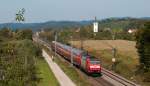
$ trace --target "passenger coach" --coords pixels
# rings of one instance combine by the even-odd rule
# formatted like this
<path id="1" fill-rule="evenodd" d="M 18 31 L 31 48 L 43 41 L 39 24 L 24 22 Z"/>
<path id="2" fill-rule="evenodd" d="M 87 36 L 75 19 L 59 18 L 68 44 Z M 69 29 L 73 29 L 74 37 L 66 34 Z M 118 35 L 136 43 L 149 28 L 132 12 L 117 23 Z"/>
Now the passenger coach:
<path id="1" fill-rule="evenodd" d="M 86 53 L 82 50 L 75 48 L 73 48 L 67 45 L 63 44 L 62 44 L 58 42 L 53 41 L 51 46 L 53 51 L 54 49 L 55 51 L 55 45 L 56 47 L 56 52 L 61 55 L 65 57 L 67 60 L 71 61 L 71 52 L 72 50 L 73 64 L 81 68 L 86 72 L 89 74 L 93 74 L 96 73 L 100 74 L 101 72 L 101 68 L 100 61 L 93 56 L 88 54 L 89 53 Z"/>

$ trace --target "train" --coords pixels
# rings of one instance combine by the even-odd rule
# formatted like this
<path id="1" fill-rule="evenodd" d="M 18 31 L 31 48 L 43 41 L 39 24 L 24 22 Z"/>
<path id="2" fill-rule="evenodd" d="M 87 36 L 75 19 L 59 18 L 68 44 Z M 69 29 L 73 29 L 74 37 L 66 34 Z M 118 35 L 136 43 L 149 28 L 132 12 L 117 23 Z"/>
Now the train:
<path id="1" fill-rule="evenodd" d="M 59 43 L 61 42 L 52 41 L 51 47 L 54 52 L 56 49 L 56 53 L 57 53 L 62 56 L 66 59 L 70 61 L 71 61 L 71 58 L 72 56 L 73 64 L 74 65 L 80 68 L 86 72 L 88 74 L 101 74 L 101 68 L 100 61 L 98 59 L 84 51 L 85 50 L 79 50 L 81 49 L 74 48 L 65 44 Z"/>

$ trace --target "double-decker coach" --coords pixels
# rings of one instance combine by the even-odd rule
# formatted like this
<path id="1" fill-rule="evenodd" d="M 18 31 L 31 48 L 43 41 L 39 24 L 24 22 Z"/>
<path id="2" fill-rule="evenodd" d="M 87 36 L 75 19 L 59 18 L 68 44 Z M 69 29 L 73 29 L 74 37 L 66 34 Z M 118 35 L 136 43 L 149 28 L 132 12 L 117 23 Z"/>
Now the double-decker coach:
<path id="1" fill-rule="evenodd" d="M 101 73 L 101 68 L 100 61 L 93 56 L 86 53 L 82 50 L 75 48 L 71 48 L 73 47 L 63 44 L 62 44 L 58 42 L 53 41 L 51 46 L 53 51 L 54 49 L 55 51 L 55 46 L 56 48 L 56 52 L 61 55 L 65 57 L 67 60 L 71 61 L 71 54 L 72 52 L 73 64 L 81 68 L 89 74 L 97 73 Z"/>

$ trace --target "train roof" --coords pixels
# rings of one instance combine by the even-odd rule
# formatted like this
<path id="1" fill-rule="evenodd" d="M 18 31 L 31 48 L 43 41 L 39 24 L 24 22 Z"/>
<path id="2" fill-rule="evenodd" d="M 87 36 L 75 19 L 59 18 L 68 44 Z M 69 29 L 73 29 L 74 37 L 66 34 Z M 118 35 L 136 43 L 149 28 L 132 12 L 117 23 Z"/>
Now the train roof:
<path id="1" fill-rule="evenodd" d="M 78 54 L 78 55 L 84 52 L 85 51 L 79 50 L 81 49 L 74 48 L 70 46 L 63 44 L 62 44 L 58 42 L 55 43 L 60 46 L 69 51 L 71 51 L 71 47 L 73 52 L 73 53 Z M 53 43 L 55 42 L 54 40 Z"/>

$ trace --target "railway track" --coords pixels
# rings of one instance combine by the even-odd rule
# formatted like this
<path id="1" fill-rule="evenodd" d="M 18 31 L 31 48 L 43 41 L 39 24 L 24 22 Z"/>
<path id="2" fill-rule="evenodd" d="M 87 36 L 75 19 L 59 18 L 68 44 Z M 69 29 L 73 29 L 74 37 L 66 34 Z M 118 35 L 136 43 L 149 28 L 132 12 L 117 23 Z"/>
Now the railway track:
<path id="1" fill-rule="evenodd" d="M 86 77 L 87 77 L 92 86 L 141 86 L 139 85 L 138 85 L 120 76 L 112 72 L 107 70 L 104 68 L 102 68 L 102 72 L 103 76 L 101 77 L 92 77 L 87 75 L 82 71 L 75 67 L 78 72 L 79 72 Z M 38 40 L 41 44 L 45 46 L 50 50 L 51 50 L 50 45 L 46 42 L 39 39 Z M 62 60 L 69 63 L 70 64 L 69 62 L 61 58 L 61 56 L 57 54 L 57 55 L 60 59 L 61 60 Z M 106 79 L 109 79 L 105 77 L 109 77 L 110 79 L 108 80 Z M 111 79 L 111 81 L 111 82 L 108 81 Z"/>
<path id="2" fill-rule="evenodd" d="M 103 86 L 115 86 L 101 77 L 96 77 L 98 78 L 94 78 L 94 80 L 101 84 Z M 97 84 L 97 86 L 98 86 L 98 85 Z"/>
<path id="3" fill-rule="evenodd" d="M 107 70 L 104 68 L 102 68 L 102 73 L 107 76 L 121 84 L 123 85 L 121 86 L 141 86 L 136 84 L 135 83 L 128 80 L 121 76 L 120 76 L 117 74 Z"/>

